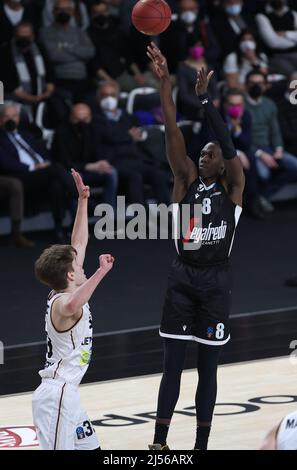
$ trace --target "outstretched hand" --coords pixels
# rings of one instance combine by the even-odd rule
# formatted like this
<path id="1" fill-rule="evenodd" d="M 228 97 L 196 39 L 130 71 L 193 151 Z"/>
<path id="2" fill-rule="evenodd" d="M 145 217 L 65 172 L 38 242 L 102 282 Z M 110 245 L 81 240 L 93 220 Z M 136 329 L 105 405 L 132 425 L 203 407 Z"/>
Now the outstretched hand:
<path id="1" fill-rule="evenodd" d="M 210 71 L 207 75 L 207 73 L 204 68 L 203 68 L 198 71 L 197 78 L 195 89 L 197 96 L 199 96 L 203 95 L 207 93 L 208 86 L 211 79 L 214 74 L 214 71 Z"/>
<path id="2" fill-rule="evenodd" d="M 73 178 L 75 182 L 79 197 L 79 198 L 84 199 L 86 199 L 90 197 L 90 188 L 84 184 L 80 174 L 73 169 L 71 169 L 71 173 Z"/>
<path id="3" fill-rule="evenodd" d="M 167 61 L 165 57 L 161 52 L 154 42 L 150 42 L 152 43 L 147 47 L 147 54 L 148 56 L 151 60 L 154 66 L 155 72 L 159 79 L 166 78 L 164 77 L 169 77 L 169 73 L 168 68 Z"/>

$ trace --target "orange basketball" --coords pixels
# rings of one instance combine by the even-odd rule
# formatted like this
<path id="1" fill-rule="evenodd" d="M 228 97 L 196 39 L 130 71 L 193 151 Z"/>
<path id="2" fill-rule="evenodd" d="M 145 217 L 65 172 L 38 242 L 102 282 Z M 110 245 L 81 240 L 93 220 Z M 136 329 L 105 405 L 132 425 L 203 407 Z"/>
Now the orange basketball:
<path id="1" fill-rule="evenodd" d="M 168 4 L 163 0 L 139 0 L 135 5 L 132 11 L 132 22 L 136 29 L 142 33 L 148 35 L 157 35 L 165 31 L 168 27 L 171 21 L 171 10 Z"/>

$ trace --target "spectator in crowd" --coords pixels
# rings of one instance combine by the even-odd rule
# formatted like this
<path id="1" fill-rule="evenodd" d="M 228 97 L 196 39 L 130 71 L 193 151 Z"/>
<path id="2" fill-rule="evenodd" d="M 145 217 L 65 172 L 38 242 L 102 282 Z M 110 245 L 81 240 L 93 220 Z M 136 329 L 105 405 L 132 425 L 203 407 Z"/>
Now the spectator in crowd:
<path id="1" fill-rule="evenodd" d="M 4 43 L 9 42 L 13 38 L 14 30 L 15 26 L 22 21 L 27 21 L 31 22 L 33 20 L 33 16 L 32 9 L 28 6 L 24 6 L 20 0 L 2 0 L 0 7 L 0 45 Z"/>
<path id="2" fill-rule="evenodd" d="M 252 150 L 256 157 L 257 168 L 262 184 L 263 189 L 268 196 L 280 188 L 284 184 L 297 181 L 297 158 L 284 150 L 284 146 L 279 123 L 277 108 L 275 104 L 271 99 L 264 96 L 267 85 L 265 75 L 259 72 L 251 72 L 247 77 L 247 82 L 246 107 L 252 117 Z"/>
<path id="3" fill-rule="evenodd" d="M 73 0 L 56 0 L 54 8 L 54 16 L 55 20 L 52 26 L 41 29 L 41 40 L 46 48 L 50 60 L 54 67 L 57 87 L 63 90 L 66 94 L 70 94 L 71 99 L 77 101 L 84 97 L 89 87 L 89 83 L 87 75 L 87 62 L 94 56 L 95 50 L 93 45 L 87 33 L 81 30 L 76 26 L 71 26 L 70 21 L 74 15 L 75 7 Z"/>
<path id="4" fill-rule="evenodd" d="M 179 64 L 177 71 L 178 103 L 178 110 L 185 118 L 195 121 L 201 121 L 203 118 L 203 107 L 197 97 L 195 90 L 195 86 L 197 79 L 197 73 L 202 67 L 208 70 L 209 68 L 205 58 L 205 49 L 201 42 L 195 42 L 189 46 L 187 59 Z M 219 94 L 216 80 L 213 78 L 209 86 L 209 94 L 217 108 L 219 105 Z"/>
<path id="5" fill-rule="evenodd" d="M 24 213 L 24 200 L 23 187 L 22 183 L 19 179 L 12 177 L 4 176 L 0 175 L 0 203 L 3 203 L 3 201 L 8 202 L 9 208 L 9 213 L 11 221 L 11 240 L 16 246 L 24 248 L 29 248 L 34 246 L 34 242 L 25 237 L 21 232 L 21 225 Z"/>
<path id="6" fill-rule="evenodd" d="M 96 135 L 100 136 L 103 146 L 104 151 L 108 152 L 108 158 L 110 162 L 118 171 L 120 183 L 125 186 L 127 197 L 130 203 L 139 203 L 144 204 L 145 200 L 144 193 L 144 183 L 150 184 L 153 190 L 153 197 L 160 203 L 170 204 L 170 194 L 168 182 L 168 175 L 166 171 L 152 164 L 147 162 L 146 155 L 141 149 L 139 144 L 145 137 L 145 133 L 138 126 L 135 118 L 123 110 L 118 107 L 119 90 L 117 86 L 114 82 L 108 83 L 103 83 L 99 86 L 97 99 L 98 101 L 97 112 L 94 117 L 94 121 L 96 128 Z"/>
<path id="7" fill-rule="evenodd" d="M 213 19 L 212 25 L 222 50 L 223 58 L 225 58 L 230 53 L 235 51 L 240 35 L 248 28 L 253 30 L 255 27 L 253 17 L 246 11 L 245 6 L 242 0 L 222 0 L 222 9 L 221 14 Z"/>
<path id="8" fill-rule="evenodd" d="M 293 72 L 297 70 L 297 12 L 290 9 L 286 0 L 270 0 L 267 5 L 266 11 L 257 15 L 256 19 L 259 33 L 270 57 L 270 68 L 273 73 L 283 74 L 289 77 Z"/>
<path id="9" fill-rule="evenodd" d="M 245 208 L 249 214 L 257 218 L 262 218 L 266 208 L 265 200 L 260 196 L 259 185 L 259 179 L 257 171 L 255 156 L 252 151 L 252 121 L 250 113 L 245 108 L 245 102 L 243 93 L 235 89 L 231 89 L 224 95 L 223 106 L 224 118 L 229 128 L 233 142 L 243 167 L 246 179 L 245 192 Z"/>
<path id="10" fill-rule="evenodd" d="M 283 96 L 277 100 L 277 105 L 279 113 L 279 117 L 280 125 L 284 141 L 284 145 L 286 150 L 293 155 L 297 155 L 297 141 L 296 137 L 297 123 L 297 92 L 296 94 L 297 86 L 297 74 L 295 71 L 291 76 L 289 81 L 287 90 Z"/>
<path id="11" fill-rule="evenodd" d="M 18 128 L 20 120 L 20 104 L 12 102 L 8 102 L 0 106 L 0 170 L 2 174 L 19 178 L 23 184 L 25 196 L 32 202 L 36 202 L 36 200 L 47 198 L 50 204 L 55 226 L 55 239 L 59 242 L 64 242 L 64 237 L 62 227 L 62 223 L 66 204 L 65 189 L 63 183 L 65 169 L 56 164 L 51 164 L 48 160 L 44 149 L 41 149 L 35 140 L 29 133 L 21 132 Z"/>
<path id="12" fill-rule="evenodd" d="M 12 99 L 17 100 L 26 105 L 29 113 L 33 115 L 37 105 L 41 102 L 51 97 L 55 89 L 53 72 L 45 52 L 36 43 L 33 28 L 30 23 L 22 22 L 16 26 L 13 40 L 0 48 L 0 56 L 1 78 L 4 84 L 6 98 L 9 94 Z"/>
<path id="13" fill-rule="evenodd" d="M 65 122 L 58 127 L 54 137 L 52 151 L 53 159 L 63 165 L 68 172 L 67 185 L 69 193 L 75 198 L 77 190 L 70 172 L 72 167 L 81 174 L 85 183 L 91 187 L 104 187 L 103 198 L 103 202 L 107 203 L 115 207 L 116 203 L 117 187 L 117 171 L 111 166 L 107 160 L 100 158 L 92 124 L 92 116 L 90 108 L 85 104 L 81 103 L 73 106 L 70 116 L 69 122 Z"/>
<path id="14" fill-rule="evenodd" d="M 265 439 L 259 450 L 297 450 L 297 411 L 293 411 L 293 412 L 286 415 L 278 425 L 274 426 L 265 438 Z"/>
<path id="15" fill-rule="evenodd" d="M 256 38 L 253 32 L 245 29 L 241 34 L 238 39 L 236 51 L 229 54 L 226 58 L 223 66 L 226 82 L 228 88 L 236 88 L 241 90 L 245 89 L 246 76 L 253 70 L 258 70 L 266 74 L 268 73 L 268 60 L 267 55 L 260 51 Z"/>
<path id="16" fill-rule="evenodd" d="M 178 4 L 178 15 L 176 20 L 172 21 L 168 28 L 160 37 L 160 46 L 167 58 L 170 73 L 175 73 L 179 62 L 186 59 L 188 54 L 189 42 L 195 43 L 200 42 L 205 49 L 205 56 L 207 63 L 216 68 L 220 54 L 220 48 L 212 29 L 210 25 L 200 14 L 200 3 L 196 0 L 181 0 Z"/>
<path id="17" fill-rule="evenodd" d="M 121 90 L 128 91 L 138 86 L 144 86 L 145 80 L 136 63 L 133 63 L 131 51 L 131 47 L 127 45 L 126 37 L 119 27 L 119 19 L 112 16 L 106 3 L 101 2 L 91 5 L 91 25 L 88 31 L 91 39 L 95 47 L 95 56 L 91 63 L 91 67 L 93 72 L 98 79 L 102 81 L 116 81 L 120 86 Z"/>
<path id="18" fill-rule="evenodd" d="M 77 0 L 73 0 L 75 5 L 74 14 L 70 21 L 71 26 L 76 26 L 85 31 L 88 27 L 90 22 L 88 13 L 87 8 L 83 1 Z M 53 11 L 55 0 L 46 0 L 43 8 L 42 17 L 43 26 L 48 27 L 52 25 L 54 21 Z"/>

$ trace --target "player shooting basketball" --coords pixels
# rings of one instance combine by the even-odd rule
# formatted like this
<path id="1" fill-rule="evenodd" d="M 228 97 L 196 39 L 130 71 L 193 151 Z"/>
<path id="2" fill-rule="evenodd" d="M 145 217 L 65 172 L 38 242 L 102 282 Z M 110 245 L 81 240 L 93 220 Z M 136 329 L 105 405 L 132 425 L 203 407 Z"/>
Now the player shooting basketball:
<path id="1" fill-rule="evenodd" d="M 191 213 L 187 242 L 181 239 L 177 241 L 178 255 L 171 268 L 160 330 L 160 334 L 164 339 L 164 371 L 159 392 L 157 415 L 153 445 L 148 446 L 153 450 L 168 449 L 167 436 L 171 420 L 179 395 L 181 377 L 188 340 L 197 342 L 198 353 L 197 364 L 199 379 L 195 400 L 196 404 L 197 426 L 196 441 L 193 449 L 207 449 L 208 440 L 217 393 L 217 369 L 221 348 L 230 340 L 229 327 L 229 315 L 231 290 L 229 260 L 235 231 L 241 212 L 244 178 L 242 166 L 232 142 L 228 129 L 218 112 L 214 107 L 207 93 L 208 85 L 214 72 L 207 74 L 204 69 L 199 71 L 196 86 L 196 93 L 204 108 L 206 116 L 216 136 L 217 142 L 208 143 L 201 152 L 199 161 L 194 162 L 187 156 L 184 138 L 176 122 L 176 110 L 172 97 L 171 84 L 166 59 L 155 44 L 151 43 L 146 52 L 152 61 L 160 81 L 161 100 L 165 121 L 167 157 L 174 176 L 173 198 L 175 203 L 189 204 Z M 200 204 L 202 208 L 202 226 L 199 230 L 193 225 L 195 204 Z M 188 243 L 201 243 L 200 248 L 195 250 L 185 249 Z"/>
<path id="2" fill-rule="evenodd" d="M 99 256 L 99 262 L 100 266 L 88 280 L 83 270 L 83 266 L 88 239 L 88 199 L 90 194 L 89 187 L 85 186 L 79 174 L 72 169 L 72 173 L 78 192 L 78 207 L 70 245 L 55 245 L 45 250 L 35 264 L 36 278 L 53 289 L 48 298 L 46 315 L 47 351 L 45 368 L 39 372 L 42 382 L 33 395 L 33 417 L 39 442 L 42 449 L 51 450 L 92 450 L 100 448 L 98 440 L 89 418 L 81 407 L 78 387 L 88 367 L 91 358 L 92 342 L 92 317 L 89 307 L 88 302 L 96 288 L 113 266 L 114 258 L 109 254 Z"/>

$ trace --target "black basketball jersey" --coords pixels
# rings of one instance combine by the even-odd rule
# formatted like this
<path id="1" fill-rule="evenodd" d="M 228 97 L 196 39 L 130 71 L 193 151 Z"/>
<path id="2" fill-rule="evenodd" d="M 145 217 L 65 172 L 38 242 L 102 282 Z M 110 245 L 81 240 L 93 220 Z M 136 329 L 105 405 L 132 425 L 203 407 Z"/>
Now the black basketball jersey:
<path id="1" fill-rule="evenodd" d="M 224 187 L 220 181 L 207 186 L 204 183 L 200 176 L 190 187 L 187 194 L 183 200 L 178 206 L 179 218 L 175 213 L 175 227 L 180 229 L 176 234 L 175 241 L 177 250 L 180 257 L 187 263 L 199 266 L 211 265 L 226 262 L 230 255 L 233 243 L 235 232 L 242 210 L 242 208 L 231 201 Z M 182 230 L 182 219 L 183 219 L 184 228 Z M 201 206 L 196 207 L 196 212 L 194 209 L 197 204 Z"/>

